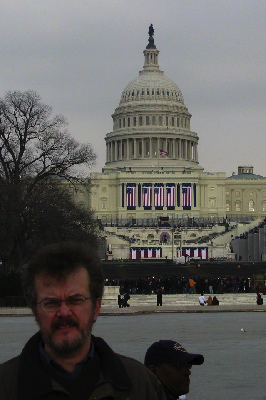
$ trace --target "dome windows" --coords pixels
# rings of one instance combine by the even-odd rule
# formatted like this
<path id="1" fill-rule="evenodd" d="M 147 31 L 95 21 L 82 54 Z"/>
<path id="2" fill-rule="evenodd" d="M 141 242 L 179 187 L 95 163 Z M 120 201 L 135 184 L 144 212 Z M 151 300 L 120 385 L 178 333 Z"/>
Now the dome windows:
<path id="1" fill-rule="evenodd" d="M 179 112 L 184 110 L 177 110 L 177 109 L 169 111 L 166 115 L 166 113 L 159 115 L 152 110 L 151 110 L 154 114 L 152 115 L 148 109 L 145 113 L 145 106 L 144 109 L 138 110 L 139 115 L 135 116 L 129 116 L 128 112 L 125 108 L 123 111 L 124 116 L 116 117 L 113 116 L 114 120 L 114 129 L 120 129 L 133 127 L 158 126 L 163 126 L 169 128 L 181 128 L 186 130 L 190 130 L 190 115 L 186 113 L 180 114 L 183 116 L 178 116 Z"/>
<path id="2" fill-rule="evenodd" d="M 174 101 L 183 102 L 183 98 L 181 92 L 178 90 L 170 90 L 162 85 L 158 86 L 157 87 L 156 82 L 149 82 L 149 86 L 143 86 L 140 88 L 129 88 L 122 93 L 120 104 L 124 102 L 133 101 L 137 101 L 152 97 L 158 99 L 158 97 L 161 99 L 165 99 L 170 101 Z"/>

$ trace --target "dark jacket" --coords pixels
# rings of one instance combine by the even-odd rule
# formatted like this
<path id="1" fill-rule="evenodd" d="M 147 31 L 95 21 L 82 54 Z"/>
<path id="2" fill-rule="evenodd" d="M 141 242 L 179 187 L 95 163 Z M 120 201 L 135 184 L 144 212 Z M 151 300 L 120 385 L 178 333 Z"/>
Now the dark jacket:
<path id="1" fill-rule="evenodd" d="M 136 360 L 117 354 L 109 347 L 103 339 L 92 336 L 92 340 L 95 346 L 95 350 L 99 356 L 101 368 L 101 373 L 94 387 L 88 389 L 89 394 L 86 399 L 95 400 L 106 399 L 131 400 L 140 400 L 145 399 L 149 400 L 166 400 L 161 384 L 153 374 L 146 367 Z M 37 333 L 27 342 L 20 356 L 16 357 L 0 365 L 0 400 L 68 400 L 73 398 L 63 386 L 56 380 L 49 375 L 41 363 L 39 351 L 39 343 L 41 339 L 40 333 Z M 85 380 L 82 385 L 87 385 Z"/>

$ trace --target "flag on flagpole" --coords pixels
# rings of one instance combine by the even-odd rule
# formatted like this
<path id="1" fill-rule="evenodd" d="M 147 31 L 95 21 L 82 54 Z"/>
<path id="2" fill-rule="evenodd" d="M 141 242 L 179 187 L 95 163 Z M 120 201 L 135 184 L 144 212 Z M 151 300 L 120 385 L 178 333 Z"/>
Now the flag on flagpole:
<path id="1" fill-rule="evenodd" d="M 168 152 L 161 149 L 159 149 L 160 153 L 160 155 L 167 156 L 169 156 L 169 153 Z"/>

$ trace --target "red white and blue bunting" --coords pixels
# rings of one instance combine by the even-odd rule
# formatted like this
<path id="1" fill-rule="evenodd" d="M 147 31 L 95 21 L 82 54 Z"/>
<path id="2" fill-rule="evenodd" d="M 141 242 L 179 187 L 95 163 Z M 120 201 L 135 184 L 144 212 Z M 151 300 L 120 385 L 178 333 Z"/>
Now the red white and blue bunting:
<path id="1" fill-rule="evenodd" d="M 131 247 L 130 250 L 130 259 L 152 258 L 161 258 L 162 256 L 162 248 L 160 247 Z"/>

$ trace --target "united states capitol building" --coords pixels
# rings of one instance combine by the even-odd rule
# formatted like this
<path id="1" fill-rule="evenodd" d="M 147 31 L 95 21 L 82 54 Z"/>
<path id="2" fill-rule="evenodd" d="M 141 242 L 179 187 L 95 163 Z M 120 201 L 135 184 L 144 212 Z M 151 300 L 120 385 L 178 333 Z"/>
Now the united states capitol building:
<path id="1" fill-rule="evenodd" d="M 263 220 L 266 216 L 266 178 L 254 174 L 253 166 L 238 166 L 238 173 L 229 177 L 223 172 L 205 172 L 198 160 L 198 134 L 190 129 L 191 114 L 186 106 L 182 92 L 174 82 L 165 76 L 159 65 L 159 52 L 154 42 L 154 32 L 152 24 L 149 29 L 148 43 L 144 51 L 144 65 L 138 76 L 129 83 L 122 92 L 120 102 L 113 114 L 113 130 L 105 135 L 106 149 L 106 162 L 101 173 L 91 173 L 91 193 L 83 193 L 83 201 L 93 209 L 104 230 L 104 237 L 106 241 L 106 257 L 110 259 L 130 259 L 162 258 L 175 259 L 186 254 L 193 258 L 252 259 L 249 254 L 245 255 L 235 242 L 251 229 L 263 229 L 263 237 L 265 236 Z M 256 257 L 263 258 L 266 252 L 264 243 Z"/>

